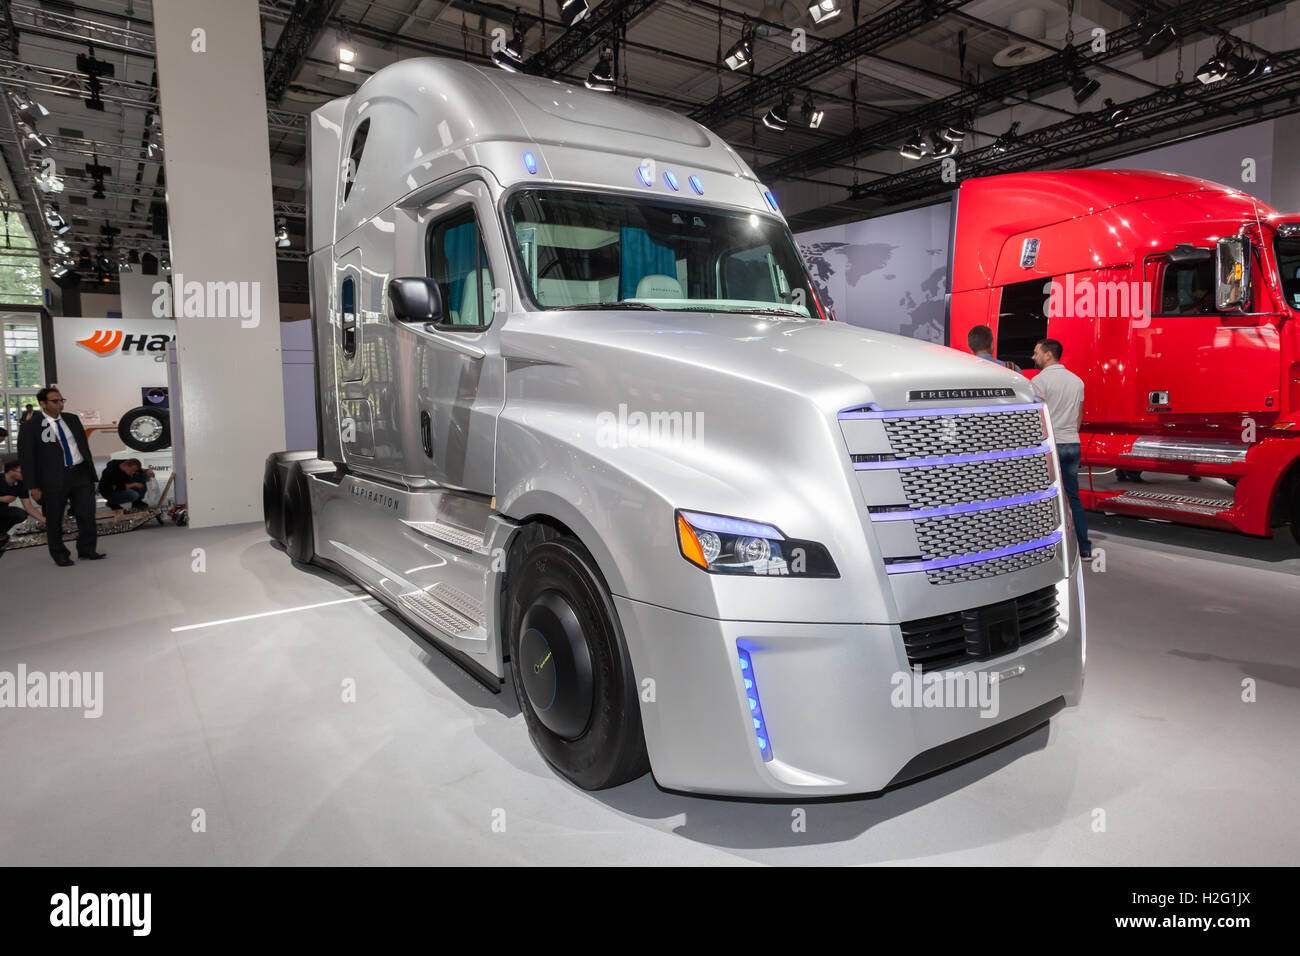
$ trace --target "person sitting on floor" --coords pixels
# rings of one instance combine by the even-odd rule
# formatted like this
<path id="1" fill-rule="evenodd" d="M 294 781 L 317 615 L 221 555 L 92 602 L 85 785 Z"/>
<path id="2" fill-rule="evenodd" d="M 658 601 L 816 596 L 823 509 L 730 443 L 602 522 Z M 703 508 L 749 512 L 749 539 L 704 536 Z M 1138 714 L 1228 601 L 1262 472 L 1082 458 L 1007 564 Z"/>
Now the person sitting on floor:
<path id="1" fill-rule="evenodd" d="M 3 463 L 3 474 L 0 478 L 0 553 L 8 542 L 10 529 L 24 521 L 29 517 L 33 518 L 39 523 L 43 525 L 44 519 L 40 511 L 32 501 L 23 483 L 20 463 L 17 459 Z"/>
<path id="2" fill-rule="evenodd" d="M 140 460 L 133 458 L 128 459 L 110 460 L 105 466 L 99 482 L 99 492 L 106 500 L 110 508 L 128 508 L 139 511 L 147 510 L 147 505 L 144 500 L 147 490 L 147 478 L 153 477 L 153 470 L 143 469 Z"/>

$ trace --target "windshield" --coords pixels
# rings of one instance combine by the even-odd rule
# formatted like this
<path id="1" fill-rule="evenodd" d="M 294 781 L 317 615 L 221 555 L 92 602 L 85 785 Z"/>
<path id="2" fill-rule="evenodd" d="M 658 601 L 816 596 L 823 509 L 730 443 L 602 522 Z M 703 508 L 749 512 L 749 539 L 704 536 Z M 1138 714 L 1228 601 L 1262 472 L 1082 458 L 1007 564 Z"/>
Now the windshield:
<path id="1" fill-rule="evenodd" d="M 525 190 L 512 195 L 506 210 L 521 266 L 534 302 L 542 309 L 586 307 L 753 312 L 817 317 L 819 312 L 800 256 L 785 225 L 774 218 L 687 203 L 566 190 Z"/>
<path id="2" fill-rule="evenodd" d="M 1300 237 L 1288 238 L 1278 237 L 1275 241 L 1275 250 L 1282 288 L 1287 305 L 1294 309 L 1300 309 Z"/>

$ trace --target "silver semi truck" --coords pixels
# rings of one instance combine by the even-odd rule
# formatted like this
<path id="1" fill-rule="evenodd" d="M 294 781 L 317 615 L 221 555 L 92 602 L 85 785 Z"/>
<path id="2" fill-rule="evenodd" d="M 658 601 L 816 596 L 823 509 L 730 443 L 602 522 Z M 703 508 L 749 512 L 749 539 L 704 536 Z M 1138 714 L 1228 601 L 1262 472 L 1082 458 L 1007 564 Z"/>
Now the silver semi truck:
<path id="1" fill-rule="evenodd" d="M 532 740 L 555 770 L 584 789 L 614 786 L 651 770 L 661 787 L 683 791 L 768 797 L 870 793 L 985 751 L 1042 724 L 1081 693 L 1084 658 L 1082 574 L 1063 502 L 1049 421 L 1024 377 L 968 355 L 826 319 L 775 199 L 728 144 L 684 117 L 577 87 L 441 59 L 408 59 L 387 67 L 311 116 L 309 245 L 319 430 L 317 450 L 272 454 L 265 475 L 266 528 L 295 561 L 321 565 L 354 580 L 495 692 L 510 678 Z"/>

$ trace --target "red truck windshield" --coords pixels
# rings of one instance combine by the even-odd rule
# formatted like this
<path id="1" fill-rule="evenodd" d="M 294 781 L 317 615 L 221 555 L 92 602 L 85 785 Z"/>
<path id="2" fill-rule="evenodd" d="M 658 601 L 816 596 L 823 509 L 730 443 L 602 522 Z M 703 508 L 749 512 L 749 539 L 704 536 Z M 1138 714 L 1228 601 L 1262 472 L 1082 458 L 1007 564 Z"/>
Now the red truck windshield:
<path id="1" fill-rule="evenodd" d="M 1300 309 L 1300 237 L 1292 238 L 1278 237 L 1275 241 L 1275 250 L 1282 288 L 1287 304 L 1294 309 Z"/>

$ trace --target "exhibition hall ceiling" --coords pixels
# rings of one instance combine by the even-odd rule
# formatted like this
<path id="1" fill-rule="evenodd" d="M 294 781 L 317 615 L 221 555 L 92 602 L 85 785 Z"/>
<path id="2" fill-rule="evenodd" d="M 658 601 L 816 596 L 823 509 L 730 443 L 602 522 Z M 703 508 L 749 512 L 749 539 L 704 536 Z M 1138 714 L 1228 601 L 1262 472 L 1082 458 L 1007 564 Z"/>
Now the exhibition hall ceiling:
<path id="1" fill-rule="evenodd" d="M 1084 165 L 1169 140 L 1296 111 L 1300 82 L 1300 3 L 1193 0 L 1184 3 L 1077 0 L 533 0 L 516 5 L 468 0 L 261 0 L 272 170 L 283 287 L 289 299 L 305 294 L 305 118 L 321 102 L 353 91 L 369 74 L 402 57 L 443 54 L 489 65 L 509 40 L 522 70 L 579 84 L 611 73 L 615 92 L 690 115 L 728 140 L 778 194 L 794 229 L 811 228 L 943 198 L 957 178 L 1000 171 Z M 30 222 L 46 262 L 62 256 L 76 264 L 84 285 L 113 285 L 117 270 L 146 254 L 166 257 L 166 208 L 150 3 L 143 0 L 94 0 L 88 3 L 12 0 L 0 18 L 0 82 L 6 93 L 0 128 L 5 208 Z"/>

